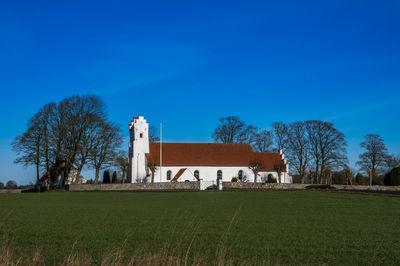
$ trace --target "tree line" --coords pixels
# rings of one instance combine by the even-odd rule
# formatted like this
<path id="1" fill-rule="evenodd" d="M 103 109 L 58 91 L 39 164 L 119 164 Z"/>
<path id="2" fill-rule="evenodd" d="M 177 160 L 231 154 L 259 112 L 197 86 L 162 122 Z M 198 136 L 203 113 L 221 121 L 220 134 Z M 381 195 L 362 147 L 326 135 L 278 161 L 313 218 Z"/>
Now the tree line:
<path id="1" fill-rule="evenodd" d="M 15 163 L 27 166 L 33 165 L 36 169 L 36 182 L 39 182 L 41 171 L 48 174 L 48 180 L 55 180 L 59 175 L 58 169 L 51 169 L 55 165 L 61 165 L 64 179 L 60 182 L 64 184 L 72 169 L 76 169 L 78 178 L 82 170 L 86 168 L 95 170 L 95 184 L 99 179 L 100 169 L 112 165 L 117 165 L 126 173 L 127 157 L 125 152 L 119 149 L 123 140 L 120 127 L 109 120 L 106 107 L 101 97 L 94 95 L 85 96 L 73 96 L 56 103 L 50 103 L 43 106 L 28 122 L 26 131 L 15 138 L 12 144 L 12 149 L 18 154 Z"/>
<path id="2" fill-rule="evenodd" d="M 73 96 L 56 103 L 48 103 L 29 119 L 25 132 L 15 138 L 12 144 L 12 149 L 18 154 L 15 163 L 27 166 L 35 166 L 36 172 L 36 183 L 39 183 L 40 174 L 47 173 L 48 180 L 55 181 L 60 175 L 64 178 L 60 184 L 65 184 L 70 173 L 74 169 L 78 180 L 83 169 L 95 169 L 95 183 L 99 182 L 100 170 L 109 167 L 115 167 L 119 169 L 122 175 L 121 182 L 125 182 L 128 169 L 128 160 L 127 153 L 121 146 L 123 139 L 120 126 L 109 120 L 106 106 L 101 97 L 92 94 L 84 96 Z M 299 182 L 304 183 L 306 179 L 311 183 L 330 183 L 339 172 L 348 184 L 354 180 L 354 171 L 348 166 L 347 145 L 344 134 L 334 127 L 333 123 L 317 120 L 302 121 L 289 123 L 278 122 L 271 124 L 271 130 L 261 129 L 246 122 L 235 116 L 228 116 L 220 119 L 212 135 L 214 141 L 224 143 L 250 143 L 254 151 L 261 152 L 267 152 L 283 150 L 292 172 L 297 176 Z M 365 136 L 365 140 L 359 145 L 367 151 L 359 155 L 360 159 L 357 163 L 363 173 L 376 183 L 383 174 L 392 168 L 400 166 L 400 157 L 389 154 L 382 138 L 378 135 L 369 134 Z M 149 132 L 150 143 L 159 141 L 156 128 L 150 125 Z M 255 172 L 260 167 L 253 167 Z M 152 181 L 155 176 L 152 170 Z M 356 181 L 361 180 L 359 175 Z"/>
<path id="3" fill-rule="evenodd" d="M 234 116 L 220 118 L 217 126 L 212 135 L 215 142 L 226 143 L 249 143 L 255 152 L 275 152 L 281 150 L 284 152 L 290 167 L 300 183 L 304 183 L 307 178 L 311 184 L 315 183 L 319 184 L 332 182 L 332 179 L 343 179 L 346 183 L 351 184 L 354 180 L 354 171 L 348 166 L 347 147 L 345 136 L 342 132 L 335 128 L 333 123 L 317 120 L 300 121 L 290 123 L 276 122 L 271 125 L 272 130 L 261 129 L 253 125 L 249 125 L 238 117 Z M 382 138 L 378 135 L 373 134 L 369 134 L 364 137 L 365 140 L 359 145 L 367 151 L 360 154 L 358 163 L 360 170 L 376 184 L 380 182 L 379 177 L 382 179 L 383 174 L 393 168 L 400 166 L 400 157 L 389 154 Z M 359 174 L 355 181 L 361 183 Z"/>

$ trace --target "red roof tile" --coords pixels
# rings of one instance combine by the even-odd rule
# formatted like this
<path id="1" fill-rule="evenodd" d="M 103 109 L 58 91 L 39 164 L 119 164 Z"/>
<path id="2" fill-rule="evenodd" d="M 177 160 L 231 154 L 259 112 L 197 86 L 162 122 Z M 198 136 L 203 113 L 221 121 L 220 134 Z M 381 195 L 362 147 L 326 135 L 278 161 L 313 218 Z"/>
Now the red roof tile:
<path id="1" fill-rule="evenodd" d="M 254 152 L 249 144 L 240 144 L 236 143 L 232 144 L 212 143 L 162 143 L 163 155 L 162 153 L 163 160 L 162 165 L 165 166 L 244 166 L 248 166 L 250 162 L 256 160 L 262 163 L 263 167 L 262 171 L 274 171 L 274 165 L 282 160 L 278 152 L 274 153 L 266 152 L 260 153 Z M 147 159 L 150 160 L 160 161 L 160 143 L 150 143 L 150 153 L 146 155 Z"/>

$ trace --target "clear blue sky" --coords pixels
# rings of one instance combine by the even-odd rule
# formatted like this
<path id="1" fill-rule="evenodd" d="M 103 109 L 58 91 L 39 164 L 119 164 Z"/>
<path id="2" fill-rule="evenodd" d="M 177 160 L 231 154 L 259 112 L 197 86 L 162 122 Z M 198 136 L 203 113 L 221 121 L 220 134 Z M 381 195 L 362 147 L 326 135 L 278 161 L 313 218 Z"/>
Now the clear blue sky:
<path id="1" fill-rule="evenodd" d="M 103 96 L 108 107 L 111 119 L 123 125 L 126 135 L 129 131 L 127 126 L 133 116 L 144 115 L 153 125 L 163 121 L 164 137 L 167 141 L 209 141 L 219 117 L 236 115 L 253 125 L 268 128 L 272 122 L 317 119 L 333 122 L 346 136 L 350 161 L 353 166 L 360 151 L 359 144 L 366 133 L 382 134 L 391 153 L 400 153 L 400 1 L 171 1 L 35 1 L 1 0 L 0 5 L 0 125 L 0 182 L 15 179 L 19 184 L 34 180 L 34 170 L 12 164 L 15 156 L 10 147 L 13 138 L 25 130 L 27 120 L 44 104 L 77 94 L 94 93 Z"/>

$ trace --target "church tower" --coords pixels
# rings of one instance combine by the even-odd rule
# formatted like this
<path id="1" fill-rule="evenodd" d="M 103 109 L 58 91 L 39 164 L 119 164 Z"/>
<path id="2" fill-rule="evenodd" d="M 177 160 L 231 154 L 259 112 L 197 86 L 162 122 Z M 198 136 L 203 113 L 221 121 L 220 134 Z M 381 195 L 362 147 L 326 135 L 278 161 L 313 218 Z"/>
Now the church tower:
<path id="1" fill-rule="evenodd" d="M 132 183 L 138 183 L 147 182 L 146 174 L 146 153 L 149 153 L 149 139 L 148 134 L 149 126 L 143 116 L 135 117 L 134 118 L 129 126 L 130 135 L 129 146 L 129 168 L 128 179 Z"/>

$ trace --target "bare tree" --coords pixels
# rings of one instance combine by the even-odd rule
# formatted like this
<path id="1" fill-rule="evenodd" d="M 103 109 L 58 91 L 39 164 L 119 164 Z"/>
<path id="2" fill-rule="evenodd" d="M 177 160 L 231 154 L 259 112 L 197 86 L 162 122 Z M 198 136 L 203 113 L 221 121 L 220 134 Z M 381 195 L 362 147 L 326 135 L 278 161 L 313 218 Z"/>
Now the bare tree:
<path id="1" fill-rule="evenodd" d="M 95 134 L 93 148 L 90 153 L 89 158 L 89 165 L 95 169 L 95 179 L 94 183 L 98 184 L 99 174 L 101 169 L 114 163 L 117 156 L 117 151 L 123 140 L 120 134 L 121 130 L 119 127 L 114 125 L 110 123 L 104 122 L 96 129 Z"/>
<path id="2" fill-rule="evenodd" d="M 160 141 L 160 137 L 157 134 L 157 130 L 155 126 L 153 125 L 151 125 L 149 129 L 149 142 L 158 142 Z"/>
<path id="3" fill-rule="evenodd" d="M 254 133 L 252 141 L 252 145 L 253 149 L 257 152 L 268 152 L 272 150 L 271 145 L 272 147 L 273 141 L 273 133 L 270 131 L 265 130 L 261 130 L 259 131 Z"/>
<path id="4" fill-rule="evenodd" d="M 245 125 L 246 123 L 235 116 L 230 116 L 219 119 L 219 124 L 213 133 L 212 137 L 216 142 L 227 143 L 243 143 L 250 142 L 251 134 L 254 130 L 254 127 Z"/>
<path id="5" fill-rule="evenodd" d="M 284 150 L 285 151 L 286 146 L 287 148 L 288 140 L 288 126 L 282 122 L 276 122 L 272 124 L 273 130 L 274 135 L 275 145 L 278 151 L 280 150 Z"/>
<path id="6" fill-rule="evenodd" d="M 50 183 L 53 177 L 52 175 L 52 171 L 50 171 L 52 165 L 55 161 L 55 156 L 53 156 L 53 152 L 51 147 L 52 137 L 52 125 L 56 104 L 50 103 L 42 107 L 37 114 L 39 118 L 39 127 L 41 130 L 42 137 L 41 144 L 41 154 L 43 167 L 45 168 L 47 177 L 46 184 L 47 191 L 51 190 L 50 189 Z"/>
<path id="7" fill-rule="evenodd" d="M 389 155 L 387 159 L 387 169 L 386 171 L 388 172 L 394 168 L 399 167 L 400 167 L 400 155 L 391 154 L 393 155 Z"/>
<path id="8" fill-rule="evenodd" d="M 324 184 L 330 184 L 331 182 L 331 181 L 333 174 L 332 170 L 330 166 L 325 166 L 323 169 L 322 173 L 321 174 L 321 178 L 320 176 L 321 182 L 319 183 Z"/>
<path id="9" fill-rule="evenodd" d="M 248 143 L 252 145 L 254 142 L 255 134 L 257 133 L 258 129 L 258 128 L 251 125 L 247 125 L 242 131 L 240 131 L 235 142 L 240 143 Z"/>
<path id="10" fill-rule="evenodd" d="M 118 167 L 122 174 L 122 178 L 121 182 L 124 183 L 125 183 L 126 179 L 126 175 L 128 171 L 129 167 L 129 162 L 128 157 L 126 151 L 120 150 L 122 151 L 119 151 L 115 161 L 116 166 Z"/>
<path id="11" fill-rule="evenodd" d="M 251 169 L 254 175 L 254 183 L 257 183 L 257 178 L 258 174 L 261 170 L 263 167 L 262 163 L 261 162 L 257 160 L 254 160 L 250 162 L 248 167 L 250 168 L 248 169 Z"/>
<path id="12" fill-rule="evenodd" d="M 347 165 L 345 165 L 343 171 L 343 175 L 345 179 L 347 184 L 350 185 L 352 185 L 353 180 L 354 176 L 354 173 L 352 169 Z"/>
<path id="13" fill-rule="evenodd" d="M 305 123 L 301 122 L 295 122 L 288 125 L 288 140 L 287 151 L 286 153 L 289 164 L 295 168 L 300 178 L 302 184 L 304 184 L 304 180 L 307 172 L 307 168 L 309 164 L 310 158 L 310 152 L 309 141 L 307 137 L 307 132 Z"/>
<path id="14" fill-rule="evenodd" d="M 274 170 L 277 172 L 278 176 L 278 182 L 281 183 L 282 179 L 281 181 L 282 172 L 285 171 L 286 167 L 286 166 L 282 161 L 280 162 L 279 162 L 275 164 L 274 165 Z"/>
<path id="15" fill-rule="evenodd" d="M 305 122 L 308 139 L 310 143 L 311 158 L 314 167 L 313 171 L 315 174 L 315 181 L 318 183 L 322 183 L 322 175 L 326 167 L 335 168 L 342 166 L 347 162 L 346 149 L 347 144 L 343 133 L 334 128 L 332 123 L 314 120 Z M 311 183 L 313 183 L 313 178 L 311 178 Z"/>
<path id="16" fill-rule="evenodd" d="M 36 169 L 36 184 L 39 185 L 40 173 L 40 168 L 42 161 L 42 149 L 43 129 L 41 123 L 40 113 L 37 113 L 29 120 L 28 125 L 28 129 L 21 135 L 16 137 L 12 143 L 12 149 L 17 153 L 17 157 L 13 163 L 20 164 L 26 167 L 34 165 Z"/>
<path id="17" fill-rule="evenodd" d="M 101 117 L 97 115 L 91 115 L 89 123 L 87 123 L 86 128 L 81 136 L 81 140 L 79 144 L 78 151 L 74 165 L 76 167 L 77 171 L 75 182 L 78 183 L 80 178 L 82 169 L 87 165 L 87 163 L 90 159 L 93 152 L 96 148 L 94 145 L 98 145 L 98 133 L 97 129 L 104 129 L 104 126 L 107 126 L 107 122 Z"/>
<path id="18" fill-rule="evenodd" d="M 360 144 L 361 148 L 367 149 L 365 150 L 367 151 L 359 155 L 359 160 L 356 165 L 360 165 L 360 167 L 370 178 L 370 183 L 372 183 L 372 179 L 377 177 L 379 174 L 387 164 L 388 158 L 388 152 L 383 139 L 380 135 L 374 134 L 369 134 L 363 137 L 366 139 Z"/>
<path id="19" fill-rule="evenodd" d="M 101 164 L 105 161 L 109 161 L 109 147 L 115 145 L 121 139 L 120 134 L 120 130 L 116 127 L 110 124 L 107 120 L 106 108 L 101 98 L 94 95 L 89 95 L 85 96 L 73 96 L 65 99 L 57 104 L 53 103 L 47 104 L 40 109 L 29 121 L 27 131 L 23 134 L 15 139 L 12 145 L 18 156 L 15 162 L 27 165 L 36 165 L 36 173 L 38 183 L 39 177 L 40 167 L 44 168 L 46 173 L 45 176 L 48 183 L 64 172 L 62 183 L 65 183 L 67 177 L 74 166 L 77 170 L 77 178 L 90 159 L 96 158 L 96 165 Z M 114 140 L 112 145 L 106 139 L 103 144 L 102 141 L 110 135 L 114 134 L 112 139 Z"/>
<path id="20" fill-rule="evenodd" d="M 8 182 L 7 180 L 6 187 L 8 189 L 17 189 L 18 187 L 17 183 L 13 180 L 9 180 Z"/>
<path id="21" fill-rule="evenodd" d="M 154 176 L 157 169 L 158 163 L 158 162 L 154 160 L 151 160 L 147 162 L 147 167 L 150 169 L 151 173 L 151 182 L 153 185 L 154 181 Z"/>
<path id="22" fill-rule="evenodd" d="M 78 177 L 87 159 L 91 148 L 95 145 L 92 140 L 95 133 L 93 131 L 95 124 L 101 128 L 100 124 L 104 125 L 106 118 L 105 106 L 102 99 L 100 97 L 93 95 L 89 95 L 85 96 L 73 96 L 62 101 L 60 104 L 65 106 L 64 107 L 65 114 L 61 114 L 66 117 L 66 123 L 68 131 L 65 138 L 66 154 L 65 153 L 66 165 L 66 177 L 74 165 L 78 168 Z"/>

